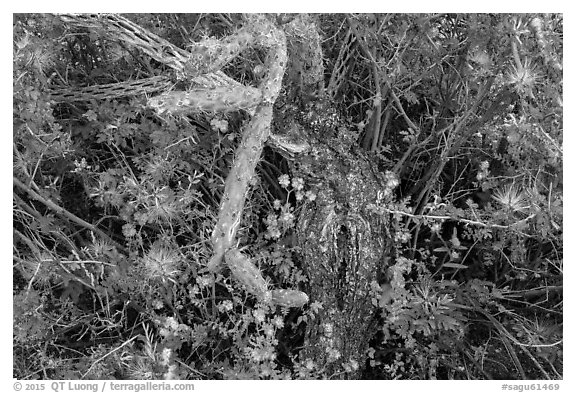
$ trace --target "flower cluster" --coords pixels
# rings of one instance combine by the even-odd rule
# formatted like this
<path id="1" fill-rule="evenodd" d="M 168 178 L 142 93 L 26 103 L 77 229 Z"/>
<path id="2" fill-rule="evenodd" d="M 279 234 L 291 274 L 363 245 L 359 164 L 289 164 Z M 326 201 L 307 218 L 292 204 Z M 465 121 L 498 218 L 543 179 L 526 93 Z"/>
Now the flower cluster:
<path id="1" fill-rule="evenodd" d="M 487 161 L 482 161 L 479 166 L 479 170 L 476 176 L 477 181 L 482 181 L 486 179 L 489 175 L 489 162 Z"/>
<path id="2" fill-rule="evenodd" d="M 278 178 L 279 184 L 288 191 L 285 204 L 279 200 L 275 200 L 273 203 L 274 213 L 269 214 L 265 221 L 267 227 L 267 231 L 265 237 L 269 239 L 278 239 L 289 229 L 293 227 L 295 222 L 295 208 L 288 201 L 293 192 L 297 201 L 303 201 L 305 197 L 307 201 L 311 202 L 316 199 L 316 195 L 311 191 L 304 191 L 304 179 L 297 177 L 291 178 L 285 174 Z"/>

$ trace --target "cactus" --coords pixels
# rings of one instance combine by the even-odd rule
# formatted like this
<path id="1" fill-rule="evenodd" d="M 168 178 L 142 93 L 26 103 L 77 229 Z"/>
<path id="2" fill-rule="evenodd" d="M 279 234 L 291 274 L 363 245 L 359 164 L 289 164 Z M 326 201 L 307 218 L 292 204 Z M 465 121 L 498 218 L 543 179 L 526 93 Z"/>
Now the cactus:
<path id="1" fill-rule="evenodd" d="M 246 287 L 247 291 L 253 294 L 258 298 L 266 301 L 270 296 L 267 284 L 260 271 L 249 259 L 236 248 L 232 248 L 225 253 L 226 262 L 232 273 L 235 278 Z"/>
<path id="2" fill-rule="evenodd" d="M 190 55 L 184 66 L 184 72 L 190 77 L 198 76 L 219 70 L 237 56 L 241 52 L 250 46 L 253 42 L 253 36 L 246 26 L 232 35 L 219 40 L 211 39 L 206 39 L 189 47 Z"/>
<path id="3" fill-rule="evenodd" d="M 170 78 L 163 76 L 157 76 L 128 82 L 123 82 L 84 87 L 79 89 L 59 88 L 55 88 L 50 91 L 51 99 L 56 102 L 69 102 L 96 99 L 106 99 L 122 97 L 146 93 L 150 93 L 169 88 L 172 84 Z"/>
<path id="4" fill-rule="evenodd" d="M 251 87 L 230 87 L 226 86 L 212 89 L 195 89 L 187 91 L 177 91 L 167 92 L 149 99 L 148 106 L 155 109 L 159 113 L 167 112 L 173 115 L 178 115 L 201 112 L 224 113 L 233 111 L 250 109 L 256 106 L 261 99 L 261 94 L 259 90 Z"/>
<path id="5" fill-rule="evenodd" d="M 221 40 L 207 39 L 193 45 L 188 52 L 149 32 L 123 17 L 107 14 L 93 15 L 60 15 L 61 19 L 69 24 L 93 30 L 108 38 L 122 41 L 141 50 L 155 59 L 173 68 L 182 76 L 192 82 L 194 87 L 188 91 L 177 91 L 167 92 L 148 100 L 148 105 L 159 113 L 182 114 L 198 112 L 226 112 L 240 110 L 253 110 L 252 118 L 243 131 L 241 141 L 236 151 L 233 165 L 226 179 L 224 193 L 220 205 L 218 219 L 212 234 L 213 254 L 207 266 L 208 271 L 216 272 L 220 270 L 224 259 L 235 279 L 260 300 L 287 307 L 299 307 L 307 303 L 309 297 L 303 292 L 285 289 L 269 291 L 260 271 L 235 246 L 236 233 L 240 223 L 249 185 L 262 152 L 264 144 L 269 137 L 274 103 L 279 94 L 285 69 L 288 61 L 286 38 L 284 32 L 276 28 L 264 15 L 250 14 L 246 16 L 247 24 L 235 34 Z M 257 89 L 245 86 L 223 74 L 219 69 L 229 62 L 243 50 L 253 44 L 267 50 L 264 65 L 266 72 Z M 121 95 L 123 86 L 126 94 L 131 85 L 147 87 L 145 82 L 138 81 L 121 85 L 116 84 L 91 88 L 83 94 L 78 93 L 75 97 L 97 92 L 101 96 L 115 92 L 116 96 Z"/>
<path id="6" fill-rule="evenodd" d="M 175 70 L 180 78 L 187 79 L 200 86 L 208 89 L 220 86 L 242 86 L 240 83 L 229 77 L 221 71 L 199 75 L 185 75 L 187 65 L 193 55 L 185 50 L 178 47 L 121 16 L 113 14 L 61 14 L 57 16 L 69 26 L 74 26 L 88 29 L 106 38 L 123 43 L 140 50 L 156 60 Z"/>
<path id="7" fill-rule="evenodd" d="M 290 56 L 290 64 L 291 78 L 293 83 L 298 82 L 298 86 L 301 93 L 301 99 L 307 100 L 323 94 L 324 78 L 324 70 L 320 36 L 311 16 L 307 14 L 300 14 L 290 23 L 286 25 L 286 33 L 288 40 L 288 45 Z"/>
<path id="8" fill-rule="evenodd" d="M 274 304 L 286 307 L 301 307 L 308 303 L 309 299 L 307 295 L 303 292 L 297 290 L 281 289 L 271 290 L 271 300 Z"/>
<path id="9" fill-rule="evenodd" d="M 274 42 L 274 46 L 270 49 L 265 61 L 267 72 L 260 85 L 260 89 L 262 93 L 262 99 L 249 123 L 243 133 L 242 140 L 236 152 L 234 162 L 230 172 L 225 182 L 225 191 L 221 202 L 218 220 L 212 235 L 212 241 L 214 249 L 214 254 L 208 265 L 208 269 L 213 272 L 218 271 L 221 267 L 222 258 L 227 249 L 233 245 L 245 200 L 245 195 L 248 189 L 249 182 L 254 175 L 256 166 L 262 151 L 264 142 L 268 139 L 272 117 L 272 106 L 279 92 L 287 58 L 285 37 L 281 31 L 276 31 L 266 35 L 266 40 L 260 37 L 259 42 L 270 43 Z M 270 32 L 270 27 L 265 22 L 257 21 L 265 26 L 262 30 Z"/>
<path id="10" fill-rule="evenodd" d="M 101 36 L 113 40 L 120 41 L 141 50 L 148 55 L 156 60 L 169 66 L 179 71 L 183 71 L 184 65 L 187 61 L 189 54 L 184 50 L 175 46 L 168 41 L 150 32 L 131 21 L 121 16 L 113 14 L 62 14 L 58 17 L 68 25 L 86 28 L 97 33 Z"/>

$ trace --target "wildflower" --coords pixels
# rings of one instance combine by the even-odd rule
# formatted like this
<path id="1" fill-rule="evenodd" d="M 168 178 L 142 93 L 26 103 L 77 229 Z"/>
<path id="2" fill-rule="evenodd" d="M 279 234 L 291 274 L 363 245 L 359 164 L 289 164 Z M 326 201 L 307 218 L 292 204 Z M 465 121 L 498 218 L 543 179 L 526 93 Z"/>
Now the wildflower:
<path id="1" fill-rule="evenodd" d="M 128 223 L 124 225 L 123 224 L 122 231 L 123 235 L 128 238 L 130 238 L 136 235 L 137 232 L 133 225 L 134 224 Z"/>
<path id="2" fill-rule="evenodd" d="M 315 200 L 316 200 L 316 194 L 311 191 L 307 191 L 306 194 L 307 199 L 311 202 Z"/>
<path id="3" fill-rule="evenodd" d="M 513 65 L 508 71 L 506 76 L 509 84 L 514 85 L 518 93 L 524 93 L 530 96 L 532 95 L 532 90 L 536 85 L 541 77 L 539 72 L 536 71 L 536 67 L 531 64 L 529 59 L 525 59 L 524 64 L 519 66 Z"/>
<path id="4" fill-rule="evenodd" d="M 266 324 L 263 329 L 266 336 L 269 337 L 273 337 L 275 332 L 275 331 L 272 325 L 268 324 Z"/>
<path id="5" fill-rule="evenodd" d="M 401 231 L 395 234 L 395 239 L 396 241 L 401 243 L 405 243 L 409 241 L 411 237 L 410 233 Z"/>
<path id="6" fill-rule="evenodd" d="M 275 201 L 274 199 L 273 206 L 276 211 L 277 210 L 281 209 L 282 205 L 280 200 L 276 199 Z"/>
<path id="7" fill-rule="evenodd" d="M 359 366 L 357 361 L 353 359 L 351 359 L 351 360 L 343 365 L 345 370 L 345 371 L 349 372 L 356 371 L 358 370 Z"/>
<path id="8" fill-rule="evenodd" d="M 509 186 L 498 189 L 494 192 L 493 198 L 506 209 L 513 212 L 522 212 L 529 208 L 526 199 L 524 192 L 514 185 Z"/>
<path id="9" fill-rule="evenodd" d="M 438 234 L 440 232 L 441 228 L 441 224 L 437 222 L 434 223 L 430 226 L 432 232 Z"/>
<path id="10" fill-rule="evenodd" d="M 391 189 L 391 190 L 395 188 L 399 185 L 399 182 L 397 177 L 395 173 L 388 170 L 385 174 L 386 184 L 386 188 Z"/>
<path id="11" fill-rule="evenodd" d="M 305 365 L 306 368 L 311 371 L 312 370 L 314 369 L 315 365 L 314 361 L 310 359 L 307 359 Z"/>
<path id="12" fill-rule="evenodd" d="M 275 327 L 280 329 L 283 328 L 284 324 L 283 318 L 277 315 L 272 320 L 272 322 Z"/>
<path id="13" fill-rule="evenodd" d="M 265 236 L 268 238 L 272 239 L 276 239 L 280 238 L 281 234 L 279 228 L 275 227 L 270 227 L 272 228 L 268 228 L 268 230 Z"/>
<path id="14" fill-rule="evenodd" d="M 284 212 L 280 217 L 280 219 L 286 227 L 290 227 L 293 225 L 295 217 L 293 216 L 295 215 L 290 212 Z"/>
<path id="15" fill-rule="evenodd" d="M 284 174 L 278 178 L 279 183 L 282 187 L 287 188 L 290 184 L 290 180 L 288 175 Z"/>
<path id="16" fill-rule="evenodd" d="M 71 171 L 74 173 L 79 173 L 83 171 L 84 170 L 88 170 L 92 168 L 87 164 L 86 160 L 83 156 L 80 162 L 79 161 L 75 159 L 74 162 L 74 164 L 75 168 Z"/>
<path id="17" fill-rule="evenodd" d="M 219 311 L 224 312 L 230 311 L 233 309 L 233 305 L 231 301 L 230 300 L 226 300 L 224 301 L 218 305 L 218 307 Z"/>
<path id="18" fill-rule="evenodd" d="M 219 120 L 215 118 L 211 120 L 210 124 L 212 128 L 223 133 L 226 133 L 228 130 L 228 122 L 225 120 Z"/>
<path id="19" fill-rule="evenodd" d="M 135 356 L 130 361 L 127 366 L 127 372 L 128 376 L 132 379 L 141 380 L 150 380 L 154 379 L 154 374 L 153 370 L 152 361 L 145 357 L 139 356 Z"/>
<path id="20" fill-rule="evenodd" d="M 253 315 L 256 321 L 260 323 L 264 322 L 265 318 L 265 312 L 261 309 L 255 309 L 257 310 L 253 310 Z"/>
<path id="21" fill-rule="evenodd" d="M 337 350 L 333 348 L 327 348 L 326 353 L 327 351 L 328 357 L 327 362 L 329 363 L 337 360 L 341 357 L 341 353 Z"/>
<path id="22" fill-rule="evenodd" d="M 199 276 L 196 278 L 197 286 L 201 288 L 211 285 L 211 281 L 208 277 L 204 276 Z"/>
<path id="23" fill-rule="evenodd" d="M 302 190 L 304 186 L 304 182 L 302 178 L 296 178 L 292 179 L 292 186 L 298 191 Z"/>
<path id="24" fill-rule="evenodd" d="M 142 259 L 142 262 L 146 276 L 150 279 L 156 278 L 171 279 L 178 275 L 180 271 L 180 257 L 176 251 L 165 246 L 153 245 L 150 250 L 146 253 Z"/>

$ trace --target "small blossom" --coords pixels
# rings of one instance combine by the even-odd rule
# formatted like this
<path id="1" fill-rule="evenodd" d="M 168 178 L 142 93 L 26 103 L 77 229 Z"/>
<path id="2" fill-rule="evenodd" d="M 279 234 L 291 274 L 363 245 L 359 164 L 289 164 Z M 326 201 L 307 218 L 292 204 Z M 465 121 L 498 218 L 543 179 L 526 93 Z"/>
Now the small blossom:
<path id="1" fill-rule="evenodd" d="M 142 264 L 147 277 L 150 279 L 157 278 L 167 279 L 176 277 L 180 271 L 180 266 L 181 258 L 176 250 L 159 245 L 153 245 L 149 251 L 142 257 Z"/>
<path id="2" fill-rule="evenodd" d="M 275 210 L 277 210 L 281 209 L 282 205 L 281 201 L 277 199 L 275 201 L 274 199 L 273 206 Z"/>
<path id="3" fill-rule="evenodd" d="M 288 175 L 284 174 L 278 178 L 279 183 L 282 187 L 287 188 L 290 184 L 290 180 Z"/>
<path id="4" fill-rule="evenodd" d="M 221 312 L 225 312 L 230 311 L 233 309 L 233 305 L 231 301 L 230 300 L 226 300 L 219 304 L 218 308 Z"/>
<path id="5" fill-rule="evenodd" d="M 302 178 L 294 178 L 292 181 L 292 185 L 295 189 L 299 191 L 303 189 L 304 185 L 304 182 Z"/>
<path id="6" fill-rule="evenodd" d="M 228 131 L 228 122 L 225 120 L 219 120 L 215 118 L 211 120 L 210 124 L 212 128 L 218 131 L 225 133 Z"/>
<path id="7" fill-rule="evenodd" d="M 405 243 L 409 241 L 411 237 L 410 233 L 406 232 L 400 232 L 395 234 L 395 240 L 401 243 Z"/>
<path id="8" fill-rule="evenodd" d="M 312 201 L 316 200 L 316 194 L 311 191 L 307 191 L 306 194 L 307 199 L 312 202 Z"/>
<path id="9" fill-rule="evenodd" d="M 198 276 L 196 280 L 198 287 L 202 288 L 210 285 L 211 283 L 209 278 L 204 276 Z"/>
<path id="10" fill-rule="evenodd" d="M 290 227 L 293 225 L 294 221 L 295 218 L 293 214 L 289 212 L 285 212 L 280 216 L 280 220 L 283 221 L 283 222 L 286 227 Z"/>
<path id="11" fill-rule="evenodd" d="M 327 362 L 332 362 L 337 360 L 341 357 L 341 353 L 337 350 L 333 348 L 327 348 L 327 352 L 328 356 Z"/>
<path id="12" fill-rule="evenodd" d="M 313 370 L 315 366 L 315 364 L 312 359 L 307 359 L 306 364 L 305 362 L 305 367 L 309 370 Z"/>
<path id="13" fill-rule="evenodd" d="M 266 324 L 263 329 L 266 336 L 269 337 L 273 337 L 275 332 L 275 331 L 272 325 L 268 324 Z"/>
<path id="14" fill-rule="evenodd" d="M 268 228 L 266 235 L 267 238 L 276 239 L 280 238 L 281 234 L 280 230 L 276 227 L 277 228 Z"/>
<path id="15" fill-rule="evenodd" d="M 260 323 L 264 322 L 265 318 L 265 312 L 261 309 L 255 309 L 257 310 L 253 310 L 253 315 L 256 321 Z"/>
<path id="16" fill-rule="evenodd" d="M 137 232 L 133 225 L 130 223 L 126 223 L 128 224 L 123 225 L 122 230 L 123 235 L 128 238 L 130 238 L 136 235 Z"/>
<path id="17" fill-rule="evenodd" d="M 399 184 L 398 180 L 394 178 L 387 181 L 386 186 L 387 188 L 392 189 L 396 188 L 398 185 Z"/>
<path id="18" fill-rule="evenodd" d="M 284 324 L 284 323 L 283 319 L 280 316 L 276 315 L 272 320 L 273 325 L 278 328 L 280 329 L 283 328 Z"/>

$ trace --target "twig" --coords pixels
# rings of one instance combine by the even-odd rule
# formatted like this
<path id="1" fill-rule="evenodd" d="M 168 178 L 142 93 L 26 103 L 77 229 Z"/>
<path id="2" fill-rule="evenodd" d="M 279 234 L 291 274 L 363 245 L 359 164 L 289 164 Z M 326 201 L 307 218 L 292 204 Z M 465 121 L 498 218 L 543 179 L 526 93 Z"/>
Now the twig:
<path id="1" fill-rule="evenodd" d="M 380 206 L 376 209 L 382 210 L 388 213 L 393 214 L 403 215 L 412 218 L 420 219 L 443 220 L 452 220 L 472 225 L 488 228 L 509 229 L 519 225 L 535 217 L 537 214 L 532 214 L 524 219 L 509 225 L 490 224 L 478 221 L 450 216 L 424 215 L 413 214 L 397 210 L 393 210 Z"/>
<path id="2" fill-rule="evenodd" d="M 88 370 L 83 374 L 82 374 L 81 378 L 84 378 L 92 369 L 96 363 L 100 362 L 101 361 L 113 353 L 117 351 L 130 343 L 135 340 L 139 336 L 135 336 L 130 339 L 118 347 L 109 352 L 92 363 Z"/>
<path id="3" fill-rule="evenodd" d="M 98 228 L 78 217 L 72 213 L 48 199 L 43 197 L 30 188 L 15 177 L 13 177 L 14 184 L 23 190 L 34 199 L 40 202 L 58 214 L 89 230 L 98 234 L 107 241 L 111 242 L 117 249 L 127 254 L 128 250 L 124 247 L 109 237 L 108 235 Z"/>

